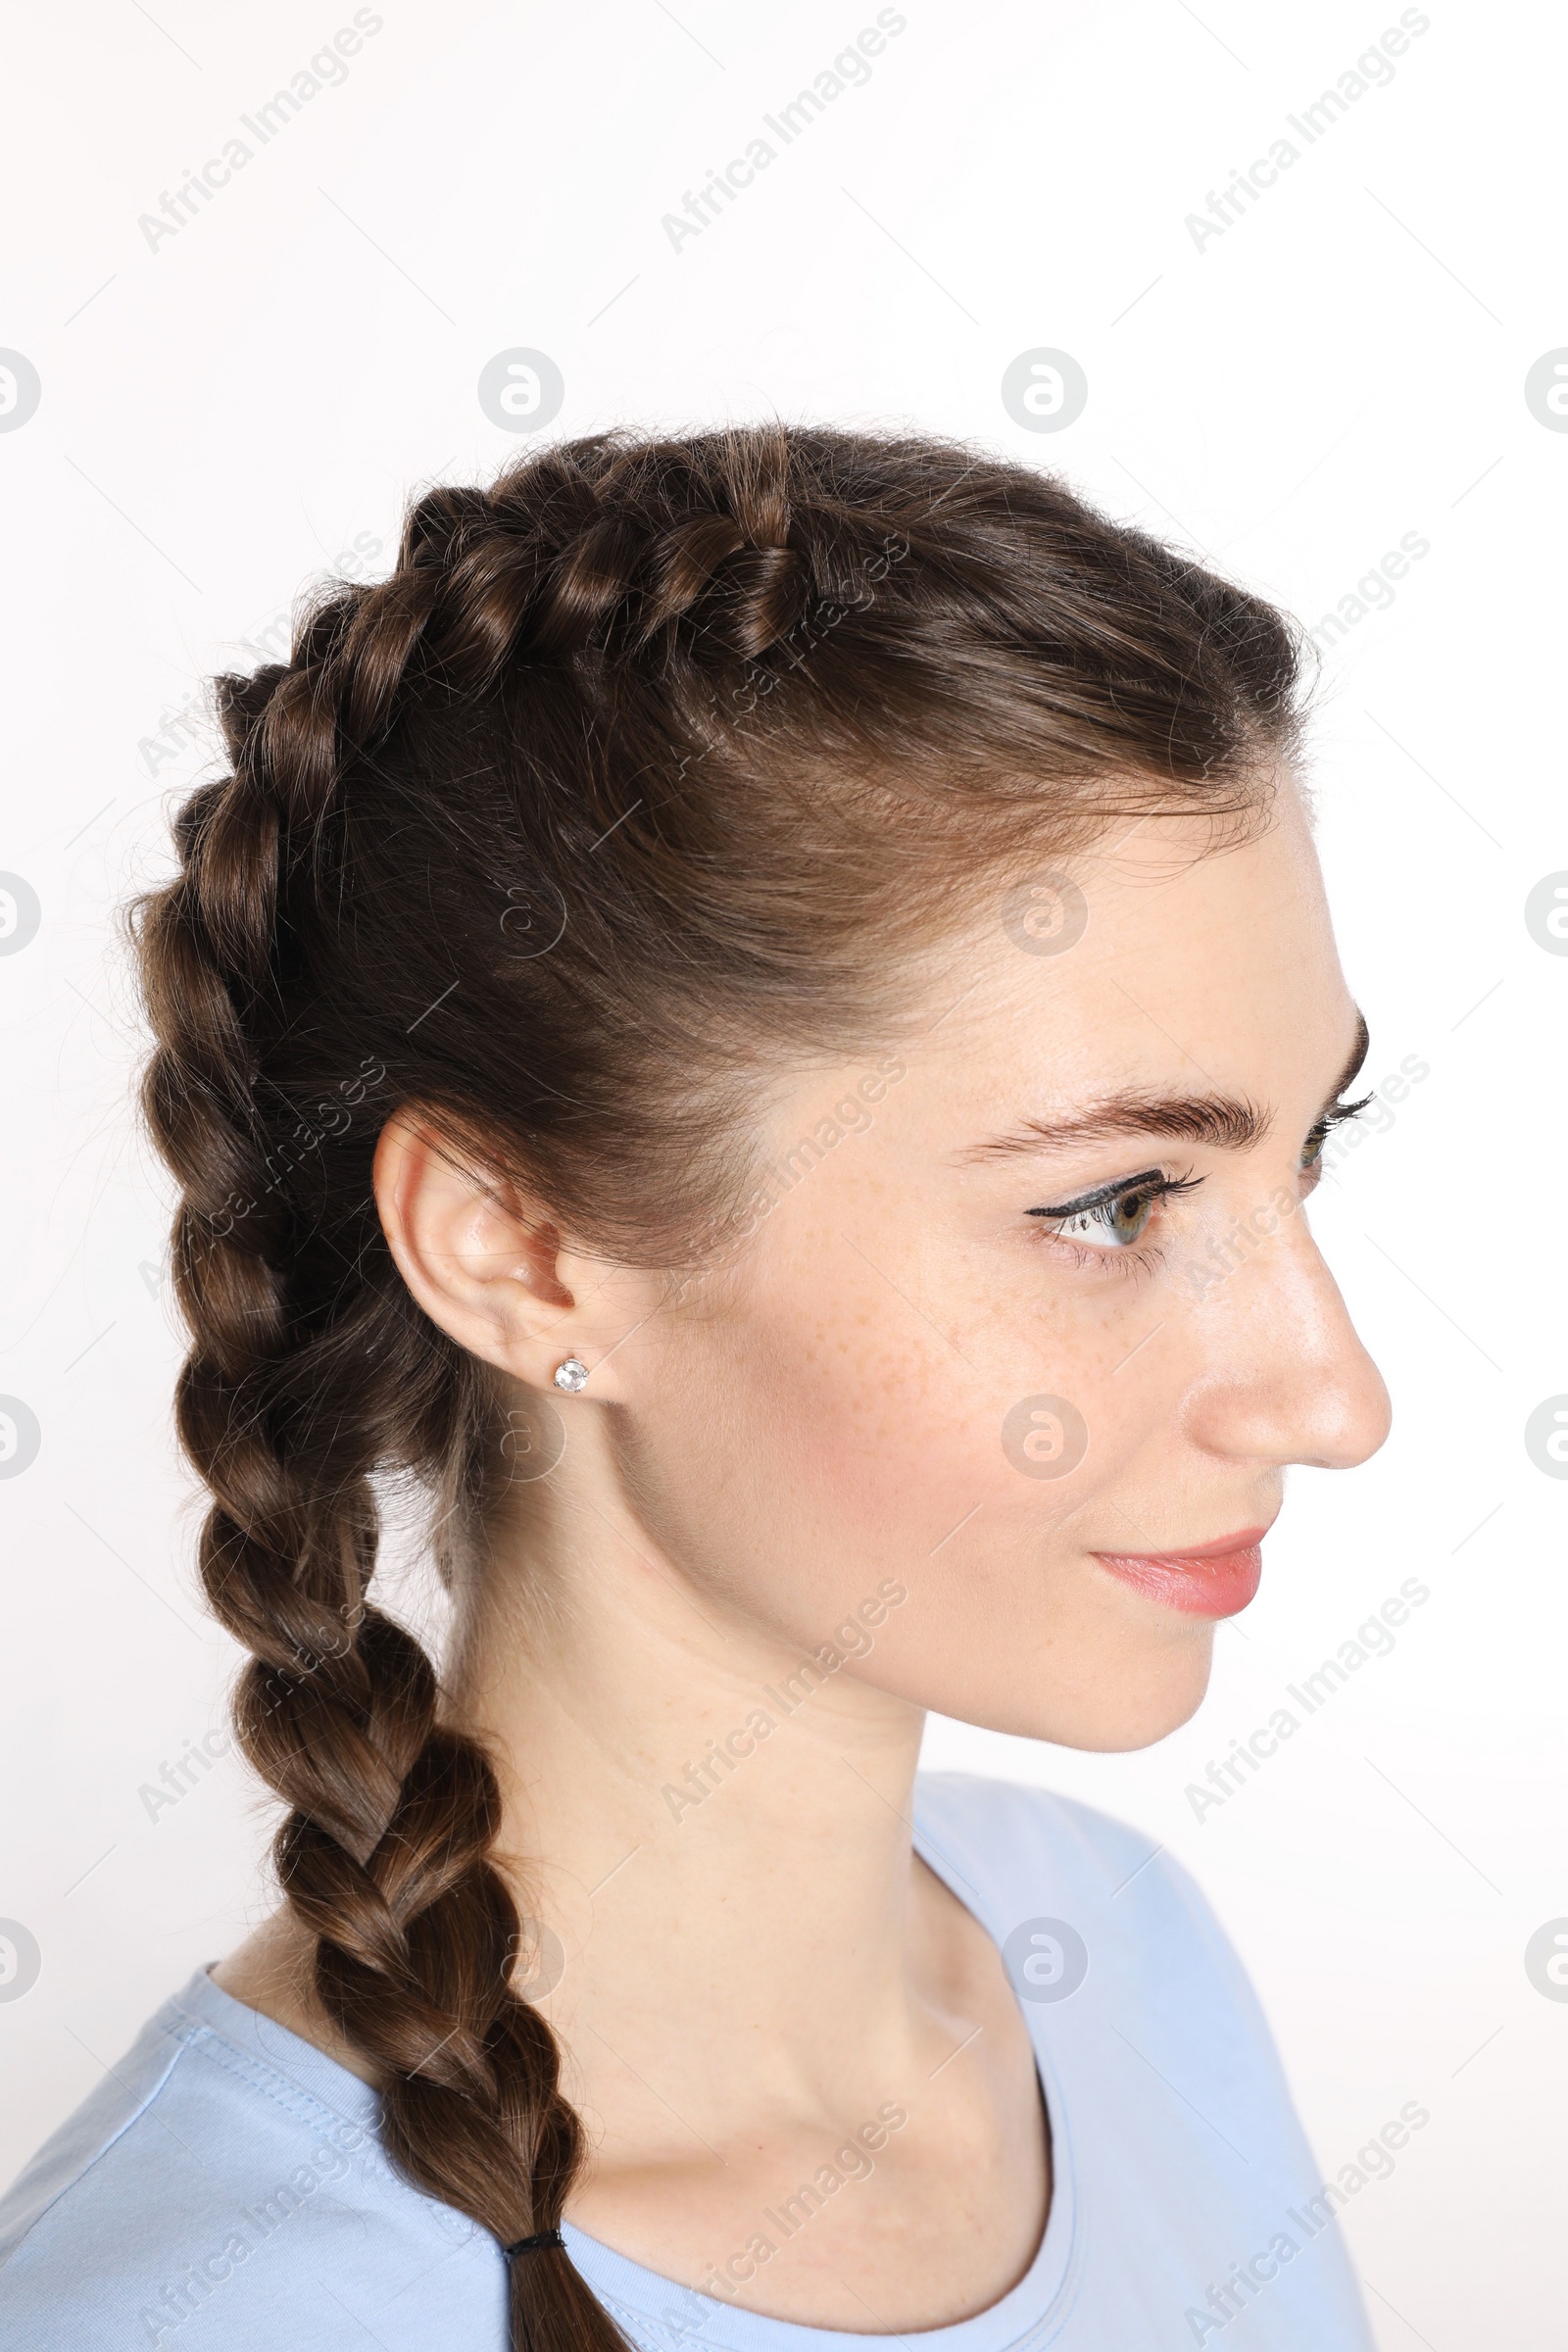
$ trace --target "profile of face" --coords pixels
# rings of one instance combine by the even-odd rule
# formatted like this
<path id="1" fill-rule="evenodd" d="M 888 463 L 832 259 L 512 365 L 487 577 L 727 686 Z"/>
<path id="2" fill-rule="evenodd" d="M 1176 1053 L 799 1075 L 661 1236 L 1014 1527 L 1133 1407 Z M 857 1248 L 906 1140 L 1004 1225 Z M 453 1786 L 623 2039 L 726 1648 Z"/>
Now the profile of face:
<path id="1" fill-rule="evenodd" d="M 382 1222 L 416 1297 L 458 1340 L 538 1394 L 568 1352 L 590 1367 L 581 1396 L 554 1398 L 567 1432 L 564 1456 L 527 1504 L 562 1519 L 586 1502 L 624 1534 L 606 1608 L 679 1646 L 699 1618 L 733 1655 L 774 1673 L 833 1642 L 846 1677 L 892 1699 L 1000 1730 L 1095 1749 L 1144 1746 L 1188 1719 L 1205 1689 L 1215 1622 L 1252 1597 L 1256 1544 L 1280 1511 L 1285 1465 L 1353 1466 L 1383 1444 L 1390 1408 L 1302 1213 L 1322 1142 L 1364 1051 L 1364 1032 L 1341 972 L 1303 807 L 1287 780 L 1247 839 L 1217 850 L 1206 822 L 1182 816 L 1124 825 L 1090 852 L 1014 875 L 910 968 L 898 1036 L 833 1067 L 765 1072 L 748 1211 L 706 1276 L 676 1288 L 646 1270 L 606 1265 L 456 1172 L 416 1126 L 394 1122 L 377 1158 Z"/>

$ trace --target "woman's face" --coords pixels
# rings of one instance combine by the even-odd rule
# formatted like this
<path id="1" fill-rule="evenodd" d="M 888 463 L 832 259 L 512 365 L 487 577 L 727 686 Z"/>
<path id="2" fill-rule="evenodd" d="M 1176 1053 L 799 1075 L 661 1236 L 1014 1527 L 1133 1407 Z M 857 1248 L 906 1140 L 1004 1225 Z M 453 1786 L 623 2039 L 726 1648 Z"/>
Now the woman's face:
<path id="1" fill-rule="evenodd" d="M 1246 1605 L 1256 1580 L 1251 1547 L 1278 1514 L 1287 1462 L 1348 1467 L 1368 1457 L 1388 1434 L 1389 1400 L 1311 1238 L 1304 1209 L 1324 1122 L 1357 1068 L 1364 1039 L 1336 956 L 1316 861 L 1296 791 L 1282 788 L 1268 830 L 1219 855 L 1193 820 L 1151 819 L 1064 869 L 1020 872 L 998 887 L 994 910 L 933 956 L 914 987 L 916 1041 L 801 1079 L 769 1113 L 746 1234 L 711 1273 L 615 1348 L 612 1430 L 646 1536 L 713 1607 L 806 1655 L 830 1640 L 863 1681 L 969 1722 L 1083 1747 L 1138 1747 L 1184 1722 L 1203 1695 L 1215 1620 Z M 1207 1560 L 1160 1556 L 1217 1546 Z"/>

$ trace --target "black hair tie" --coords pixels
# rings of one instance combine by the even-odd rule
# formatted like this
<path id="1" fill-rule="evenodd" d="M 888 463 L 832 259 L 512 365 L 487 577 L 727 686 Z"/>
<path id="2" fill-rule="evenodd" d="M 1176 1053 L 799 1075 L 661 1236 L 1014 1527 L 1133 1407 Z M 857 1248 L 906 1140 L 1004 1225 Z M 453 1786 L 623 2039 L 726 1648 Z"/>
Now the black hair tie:
<path id="1" fill-rule="evenodd" d="M 503 2247 L 503 2253 L 508 2261 L 546 2247 L 564 2248 L 565 2242 L 560 2229 L 554 2228 L 531 2235 L 525 2236 Z"/>

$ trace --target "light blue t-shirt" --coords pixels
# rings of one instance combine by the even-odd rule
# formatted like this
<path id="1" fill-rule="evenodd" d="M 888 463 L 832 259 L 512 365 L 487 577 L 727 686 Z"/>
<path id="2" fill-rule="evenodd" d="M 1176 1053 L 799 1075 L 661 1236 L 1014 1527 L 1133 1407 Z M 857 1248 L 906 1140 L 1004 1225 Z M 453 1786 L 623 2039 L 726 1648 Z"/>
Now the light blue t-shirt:
<path id="1" fill-rule="evenodd" d="M 1024 2278 L 981 2316 L 916 2335 L 921 2352 L 1154 2352 L 1217 2343 L 1227 2352 L 1371 2352 L 1371 2341 L 1331 2209 L 1345 2198 L 1315 2172 L 1259 2007 L 1237 1958 L 1189 1877 L 1138 1833 L 1048 1792 L 960 1775 L 929 1775 L 916 1783 L 915 1846 L 1000 1945 L 1033 2039 L 1052 2130 L 1055 2191 L 1041 2246 Z M 379 2147 L 374 2092 L 312 2045 L 221 1991 L 203 1971 L 150 2020 L 125 2059 L 35 2156 L 0 2206 L 0 2343 L 14 2352 L 500 2352 L 506 2344 L 505 2262 L 493 2237 L 400 2179 Z M 786 2324 L 656 2275 L 565 2223 L 570 2259 L 643 2352 L 866 2352 L 889 2339 Z M 805 2196 L 772 2210 L 779 2239 L 809 2208 Z"/>

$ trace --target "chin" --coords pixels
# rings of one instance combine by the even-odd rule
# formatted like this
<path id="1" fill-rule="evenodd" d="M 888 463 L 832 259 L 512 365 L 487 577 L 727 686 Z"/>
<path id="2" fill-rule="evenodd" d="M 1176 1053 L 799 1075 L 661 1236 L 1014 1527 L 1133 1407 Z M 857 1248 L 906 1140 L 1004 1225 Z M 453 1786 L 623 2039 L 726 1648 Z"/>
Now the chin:
<path id="1" fill-rule="evenodd" d="M 1207 1692 L 1212 1655 L 1212 1628 L 1204 1627 L 1202 1638 L 1173 1653 L 1164 1650 L 1140 1668 L 1130 1670 L 1124 1662 L 1087 1674 L 1072 1690 L 1013 1692 L 993 1707 L 972 1704 L 944 1710 L 981 1727 L 1081 1750 L 1099 1752 L 1134 1752 L 1156 1744 L 1191 1720 Z"/>

